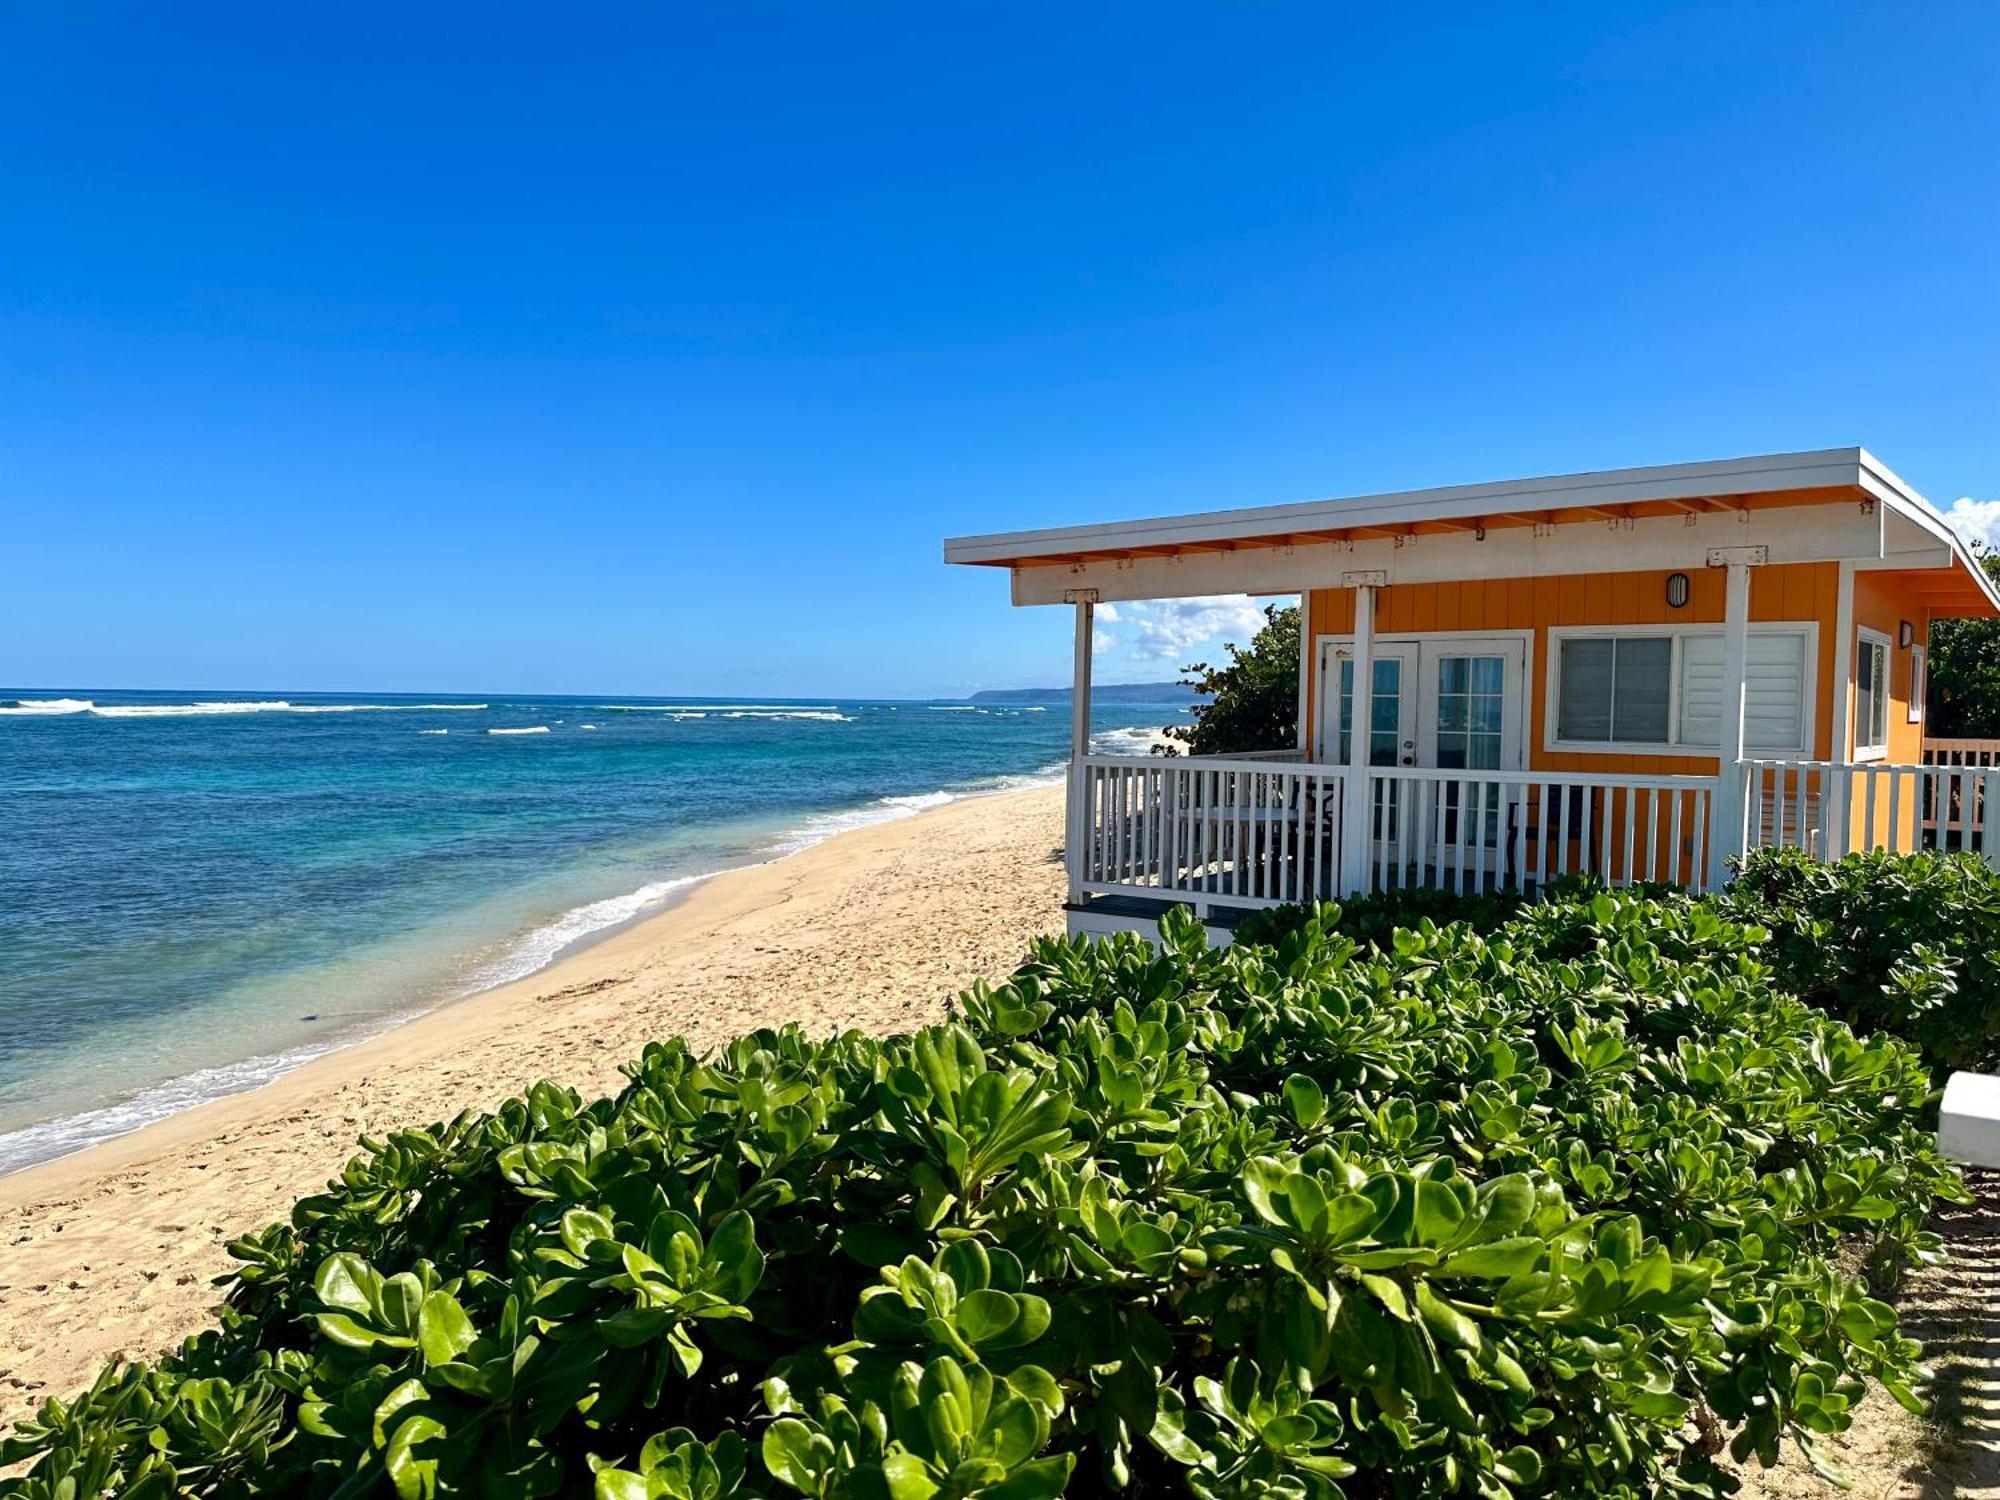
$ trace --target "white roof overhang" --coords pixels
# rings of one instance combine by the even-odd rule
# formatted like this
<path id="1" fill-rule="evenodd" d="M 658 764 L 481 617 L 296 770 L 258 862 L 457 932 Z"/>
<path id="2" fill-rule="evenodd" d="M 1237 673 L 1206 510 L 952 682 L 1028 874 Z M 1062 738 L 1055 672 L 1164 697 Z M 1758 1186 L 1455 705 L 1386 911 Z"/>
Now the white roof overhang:
<path id="1" fill-rule="evenodd" d="M 1713 546 L 1765 545 L 1772 562 L 1852 560 L 1861 567 L 1944 568 L 1957 575 L 1949 592 L 1975 613 L 2000 613 L 2000 594 L 1948 523 L 1932 506 L 1863 448 L 1844 448 L 1697 463 L 1625 469 L 949 539 L 946 562 L 1010 568 L 1017 604 L 1058 602 L 1082 589 L 1106 599 L 1160 598 L 1224 592 L 1277 593 L 1340 585 L 1345 572 L 1386 573 L 1390 583 L 1701 566 Z"/>

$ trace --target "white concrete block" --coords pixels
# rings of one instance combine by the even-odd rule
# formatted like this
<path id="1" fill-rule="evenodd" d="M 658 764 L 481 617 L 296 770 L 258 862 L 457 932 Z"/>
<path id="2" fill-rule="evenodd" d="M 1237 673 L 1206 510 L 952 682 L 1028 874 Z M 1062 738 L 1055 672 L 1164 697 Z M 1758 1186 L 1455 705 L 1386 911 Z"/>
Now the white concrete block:
<path id="1" fill-rule="evenodd" d="M 2000 1077 L 1970 1072 L 1953 1072 L 1948 1080 L 1940 1108 L 1939 1147 L 1944 1156 L 1966 1165 L 2000 1169 Z"/>

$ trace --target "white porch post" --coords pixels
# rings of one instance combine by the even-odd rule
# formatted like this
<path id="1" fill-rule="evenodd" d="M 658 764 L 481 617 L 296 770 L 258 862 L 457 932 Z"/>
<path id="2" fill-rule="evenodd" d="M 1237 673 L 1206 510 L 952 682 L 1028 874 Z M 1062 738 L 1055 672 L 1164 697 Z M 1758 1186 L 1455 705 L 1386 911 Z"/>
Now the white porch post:
<path id="1" fill-rule="evenodd" d="M 1821 795 L 1830 800 L 1826 820 L 1828 846 L 1819 852 L 1822 860 L 1835 860 L 1847 854 L 1852 835 L 1850 805 L 1853 742 L 1852 693 L 1855 663 L 1854 591 L 1855 563 L 1845 558 L 1838 565 L 1831 742 L 1829 758 L 1836 767 Z"/>
<path id="2" fill-rule="evenodd" d="M 1075 608 L 1071 738 L 1065 851 L 1070 903 L 1080 903 L 1085 896 L 1086 852 L 1092 833 L 1087 796 L 1087 772 L 1083 761 L 1089 752 L 1094 621 L 1094 606 L 1099 593 L 1094 589 L 1072 590 L 1068 596 Z"/>
<path id="3" fill-rule="evenodd" d="M 1715 802 L 1707 885 L 1717 890 L 1727 881 L 1727 858 L 1743 854 L 1746 846 L 1747 778 L 1742 764 L 1744 752 L 1744 721 L 1750 593 L 1750 568 L 1768 560 L 1767 547 L 1713 548 L 1708 555 L 1709 566 L 1726 568 L 1724 655 L 1722 668 L 1719 758 L 1719 789 Z"/>
<path id="4" fill-rule="evenodd" d="M 1352 707 L 1343 806 L 1340 888 L 1347 895 L 1367 894 L 1371 884 L 1369 866 L 1369 747 L 1371 742 L 1373 661 L 1376 589 L 1387 584 L 1386 572 L 1368 571 L 1345 574 L 1342 582 L 1356 591 L 1352 653 Z M 1329 687 L 1336 696 L 1333 722 L 1338 726 L 1338 675 Z"/>

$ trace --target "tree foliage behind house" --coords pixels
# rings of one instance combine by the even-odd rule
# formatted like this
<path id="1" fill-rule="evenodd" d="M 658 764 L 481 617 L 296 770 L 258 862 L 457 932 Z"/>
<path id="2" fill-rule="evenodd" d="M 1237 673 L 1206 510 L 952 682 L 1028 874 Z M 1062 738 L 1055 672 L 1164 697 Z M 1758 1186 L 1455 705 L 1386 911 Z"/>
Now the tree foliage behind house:
<path id="1" fill-rule="evenodd" d="M 1939 737 L 2000 737 L 2000 619 L 1955 619 L 1937 621 L 1931 626 L 1926 721 L 1927 734 Z M 1979 559 L 1990 576 L 2000 580 L 2000 553 L 1986 552 Z"/>
<path id="2" fill-rule="evenodd" d="M 1196 707 L 1192 725 L 1170 727 L 1165 732 L 1174 743 L 1163 748 L 1165 754 L 1224 754 L 1293 747 L 1297 742 L 1300 633 L 1300 607 L 1271 605 L 1265 608 L 1266 622 L 1246 648 L 1228 643 L 1229 662 L 1219 668 L 1202 662 L 1185 667 L 1183 681 L 1204 695 L 1206 701 Z"/>

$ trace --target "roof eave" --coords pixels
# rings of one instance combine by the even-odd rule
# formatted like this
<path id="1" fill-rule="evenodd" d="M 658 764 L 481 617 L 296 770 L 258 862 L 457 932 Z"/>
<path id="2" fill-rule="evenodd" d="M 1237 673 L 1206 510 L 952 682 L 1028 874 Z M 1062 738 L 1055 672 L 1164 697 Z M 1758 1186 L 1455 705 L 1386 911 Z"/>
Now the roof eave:
<path id="1" fill-rule="evenodd" d="M 948 564 L 999 565 L 1071 554 L 1282 536 L 1294 532 L 1462 519 L 1489 514 L 1519 513 L 1702 498 L 1716 494 L 1761 493 L 1862 484 L 1864 449 L 1851 447 L 1672 465 L 1653 466 L 1346 497 L 1327 500 L 953 538 L 946 541 L 943 553 Z M 1907 490 L 1884 469 L 1889 489 Z"/>

